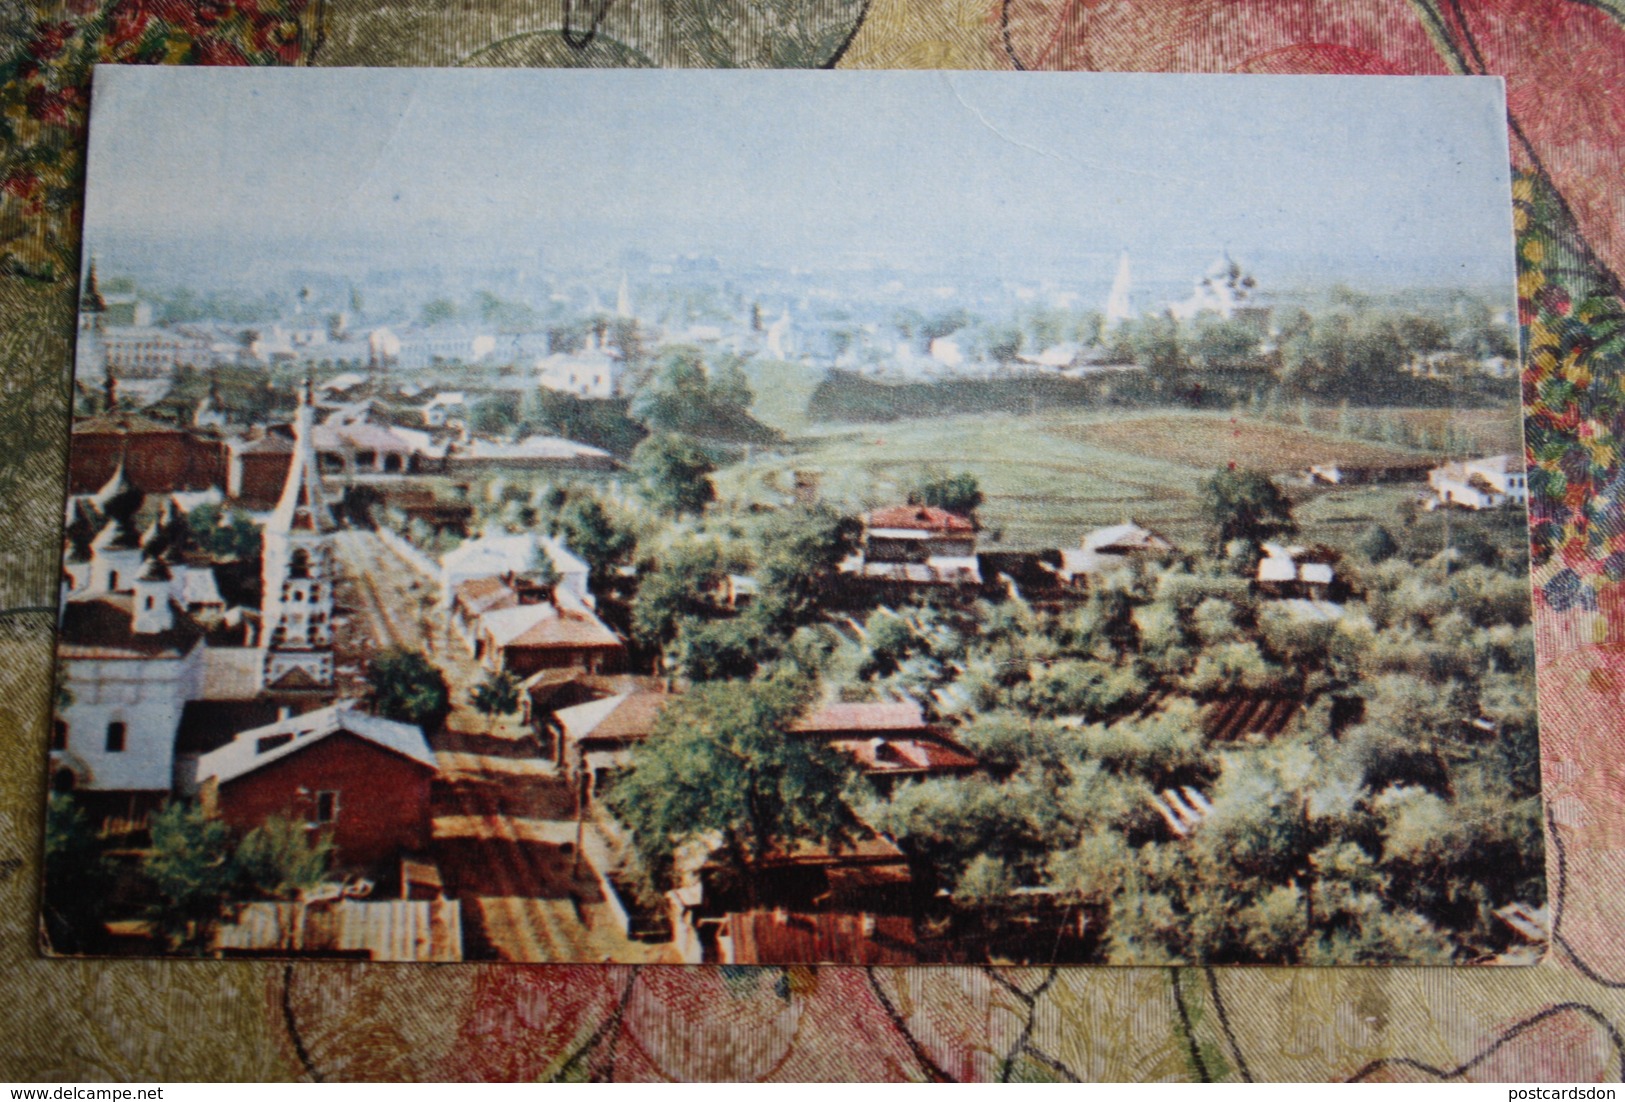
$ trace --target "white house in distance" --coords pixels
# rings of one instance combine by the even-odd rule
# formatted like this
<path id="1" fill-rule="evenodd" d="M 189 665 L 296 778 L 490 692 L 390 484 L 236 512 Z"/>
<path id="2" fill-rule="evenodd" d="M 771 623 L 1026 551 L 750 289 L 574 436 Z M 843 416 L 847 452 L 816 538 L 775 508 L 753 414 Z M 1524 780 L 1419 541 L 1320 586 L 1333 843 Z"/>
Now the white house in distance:
<path id="1" fill-rule="evenodd" d="M 535 434 L 513 442 L 494 441 L 476 437 L 464 443 L 454 443 L 446 450 L 445 461 L 449 470 L 498 467 L 517 469 L 542 469 L 561 466 L 576 468 L 609 469 L 615 465 L 614 456 L 604 449 L 554 436 Z"/>
<path id="2" fill-rule="evenodd" d="M 1331 555 L 1323 551 L 1296 546 L 1287 546 L 1267 541 L 1262 544 L 1263 555 L 1257 569 L 1256 578 L 1262 592 L 1291 597 L 1324 598 L 1336 582 L 1335 564 Z"/>
<path id="3" fill-rule="evenodd" d="M 875 510 L 865 515 L 863 547 L 841 563 L 840 571 L 869 580 L 910 584 L 981 584 L 980 567 L 975 553 L 976 529 L 969 519 L 937 507 L 906 505 Z"/>
<path id="4" fill-rule="evenodd" d="M 460 392 L 440 392 L 434 395 L 432 399 L 422 407 L 423 423 L 430 427 L 443 427 L 453 418 L 460 419 L 466 416 L 467 406 L 464 393 Z"/>
<path id="5" fill-rule="evenodd" d="M 540 360 L 537 365 L 537 380 L 540 387 L 587 399 L 608 399 L 621 395 L 624 382 L 625 366 L 620 359 L 600 347 L 595 335 L 590 335 L 584 349 L 577 353 L 554 353 Z"/>
<path id="6" fill-rule="evenodd" d="M 1131 521 L 1094 530 L 1083 536 L 1078 549 L 1065 548 L 1061 550 L 1062 563 L 1057 573 L 1069 583 L 1080 577 L 1103 574 L 1121 567 L 1135 560 L 1176 551 L 1175 545 L 1164 537 Z"/>
<path id="7" fill-rule="evenodd" d="M 1194 319 L 1204 313 L 1212 313 L 1223 319 L 1229 319 L 1241 309 L 1250 305 L 1256 285 L 1255 279 L 1226 255 L 1213 263 L 1195 283 L 1191 297 L 1183 302 L 1169 304 L 1168 310 L 1174 317 L 1184 320 Z"/>
<path id="8" fill-rule="evenodd" d="M 595 605 L 588 586 L 589 565 L 573 554 L 557 537 L 540 536 L 533 532 L 486 534 L 467 540 L 441 558 L 441 599 L 444 606 L 450 608 L 459 586 L 468 580 L 527 574 L 535 568 L 538 552 L 545 553 L 558 575 L 557 588 L 568 592 L 589 607 Z"/>
<path id="9" fill-rule="evenodd" d="M 1437 500 L 1429 503 L 1430 508 L 1453 505 L 1478 510 L 1499 508 L 1508 505 L 1524 505 L 1527 500 L 1527 473 L 1522 455 L 1504 454 L 1480 459 L 1448 463 L 1429 472 L 1428 482 L 1437 495 Z"/>

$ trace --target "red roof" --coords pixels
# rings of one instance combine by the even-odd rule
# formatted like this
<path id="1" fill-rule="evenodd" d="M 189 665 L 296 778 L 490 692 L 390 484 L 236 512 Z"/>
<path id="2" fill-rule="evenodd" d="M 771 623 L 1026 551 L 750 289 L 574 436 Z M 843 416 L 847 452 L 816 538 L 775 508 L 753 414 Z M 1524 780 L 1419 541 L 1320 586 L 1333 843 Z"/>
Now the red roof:
<path id="1" fill-rule="evenodd" d="M 946 773 L 967 771 L 978 767 L 978 761 L 964 751 L 933 740 L 910 739 L 884 740 L 878 738 L 871 740 L 841 740 L 832 745 L 852 756 L 865 771 L 871 773 Z"/>
<path id="2" fill-rule="evenodd" d="M 865 516 L 865 525 L 870 528 L 908 529 L 972 533 L 975 527 L 967 518 L 937 507 L 904 505 L 872 511 Z"/>
<path id="3" fill-rule="evenodd" d="M 911 701 L 894 702 L 865 702 L 828 704 L 791 724 L 789 729 L 794 733 L 817 734 L 900 732 L 914 732 L 926 730 L 927 725 L 919 705 Z"/>
<path id="4" fill-rule="evenodd" d="M 504 643 L 505 648 L 527 648 L 592 647 L 609 648 L 622 646 L 622 641 L 616 634 L 596 618 L 562 609 L 557 616 L 541 620 L 519 635 Z"/>
<path id="5" fill-rule="evenodd" d="M 58 634 L 58 654 L 64 658 L 87 659 L 156 659 L 185 657 L 203 635 L 202 630 L 189 615 L 177 607 L 171 607 L 172 626 L 162 631 L 137 633 L 134 629 L 134 598 L 128 592 L 67 601 L 63 609 Z"/>
<path id="6" fill-rule="evenodd" d="M 464 580 L 455 589 L 455 602 L 463 607 L 470 615 L 477 616 L 489 611 L 518 606 L 518 594 L 502 577 L 486 577 Z"/>

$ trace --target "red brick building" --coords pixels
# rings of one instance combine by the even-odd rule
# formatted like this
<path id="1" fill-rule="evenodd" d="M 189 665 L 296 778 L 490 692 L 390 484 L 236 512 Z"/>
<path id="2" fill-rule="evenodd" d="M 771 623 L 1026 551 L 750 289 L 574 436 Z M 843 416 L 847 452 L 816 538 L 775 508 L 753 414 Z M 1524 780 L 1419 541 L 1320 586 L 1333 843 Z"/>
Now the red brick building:
<path id="1" fill-rule="evenodd" d="M 567 600 L 524 602 L 483 612 L 477 621 L 474 654 L 493 670 L 505 670 L 523 679 L 543 669 L 578 669 L 590 674 L 615 672 L 625 664 L 625 645 L 618 635 L 581 603 Z"/>
<path id="2" fill-rule="evenodd" d="M 932 776 L 960 775 L 976 771 L 981 764 L 968 750 L 928 723 L 919 705 L 911 701 L 829 703 L 798 720 L 788 728 L 791 733 L 816 738 L 851 758 L 872 782 L 887 791 L 899 780 Z"/>
<path id="3" fill-rule="evenodd" d="M 292 437 L 275 431 L 254 437 L 233 441 L 229 447 L 228 472 L 225 486 L 227 495 L 250 507 L 266 508 L 276 503 L 286 483 L 295 448 Z"/>
<path id="4" fill-rule="evenodd" d="M 158 494 L 224 487 L 226 479 L 226 449 L 223 441 L 186 428 L 161 422 L 142 414 L 121 412 L 82 419 L 73 425 L 69 466 L 69 494 L 90 494 L 108 482 L 122 461 L 130 485 L 143 493 Z"/>
<path id="5" fill-rule="evenodd" d="M 365 869 L 396 863 L 403 854 L 426 850 L 431 836 L 430 787 L 437 770 L 436 759 L 417 727 L 357 712 L 346 702 L 240 733 L 227 745 L 200 757 L 197 770 L 204 808 L 242 832 L 279 815 L 329 835 L 334 843 L 334 863 L 342 868 Z"/>

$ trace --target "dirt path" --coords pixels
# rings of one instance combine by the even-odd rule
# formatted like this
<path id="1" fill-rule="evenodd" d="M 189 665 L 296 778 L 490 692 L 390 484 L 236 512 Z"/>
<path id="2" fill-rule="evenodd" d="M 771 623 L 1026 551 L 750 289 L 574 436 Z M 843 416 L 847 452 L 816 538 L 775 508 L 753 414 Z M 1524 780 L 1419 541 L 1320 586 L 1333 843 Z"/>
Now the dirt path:
<path id="1" fill-rule="evenodd" d="M 372 531 L 350 529 L 334 536 L 340 574 L 338 597 L 351 616 L 340 638 L 340 663 L 361 671 L 372 652 L 395 645 L 421 651 L 441 670 L 451 690 L 453 709 L 444 730 L 430 737 L 442 770 L 434 786 L 431 855 L 449 892 L 462 901 L 466 948 L 474 957 L 521 962 L 556 961 L 656 961 L 670 958 L 670 947 L 633 942 L 625 936 L 588 860 L 577 854 L 574 796 L 533 732 L 508 715 L 494 722 L 471 707 L 468 691 L 486 675 L 450 629 L 433 583 L 403 563 Z"/>

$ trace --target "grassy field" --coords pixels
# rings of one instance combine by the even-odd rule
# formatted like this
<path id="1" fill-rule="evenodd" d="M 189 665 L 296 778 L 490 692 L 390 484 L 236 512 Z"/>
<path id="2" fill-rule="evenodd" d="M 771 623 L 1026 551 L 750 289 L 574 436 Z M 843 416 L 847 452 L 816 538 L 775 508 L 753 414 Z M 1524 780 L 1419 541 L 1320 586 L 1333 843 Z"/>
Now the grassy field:
<path id="1" fill-rule="evenodd" d="M 1241 417 L 1168 414 L 1080 424 L 1074 430 L 1083 440 L 1112 450 L 1151 453 L 1188 466 L 1210 469 L 1233 463 L 1239 467 L 1284 475 L 1298 474 L 1312 465 L 1334 460 L 1345 465 L 1378 466 L 1415 462 L 1416 454 L 1389 446 L 1346 438 L 1328 432 Z"/>
<path id="2" fill-rule="evenodd" d="M 1310 462 L 1376 463 L 1402 460 L 1416 453 L 1309 429 L 1244 418 L 1175 411 L 1128 413 L 1064 411 L 1030 416 L 997 414 L 903 421 L 865 426 L 811 425 L 793 438 L 791 445 L 727 469 L 717 477 L 723 496 L 746 502 L 789 489 L 793 470 L 817 471 L 822 496 L 840 508 L 856 511 L 902 500 L 910 488 L 932 474 L 968 471 L 977 477 L 987 499 L 981 513 L 986 549 L 1035 549 L 1076 546 L 1084 531 L 1130 518 L 1157 529 L 1183 545 L 1198 546 L 1209 534 L 1196 493 L 1200 481 L 1229 463 L 1276 472 L 1298 502 L 1306 537 L 1335 544 L 1349 543 L 1374 520 L 1398 532 L 1406 517 L 1404 505 L 1424 489 L 1419 484 L 1316 492 L 1293 477 Z"/>
<path id="3" fill-rule="evenodd" d="M 1469 450 L 1477 454 L 1488 455 L 1520 451 L 1523 445 L 1521 417 L 1515 405 L 1509 404 L 1506 409 L 1413 409 L 1379 408 L 1353 411 L 1352 417 L 1370 422 L 1394 421 L 1403 423 L 1416 433 L 1430 433 L 1437 438 L 1448 425 L 1458 437 L 1463 438 Z M 1334 432 L 1346 414 L 1336 409 L 1315 409 L 1310 417 L 1315 428 Z"/>
<path id="4" fill-rule="evenodd" d="M 750 411 L 758 420 L 791 436 L 804 432 L 810 425 L 807 410 L 808 402 L 825 373 L 823 368 L 781 361 L 753 358 L 742 367 L 756 396 Z"/>

